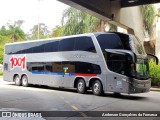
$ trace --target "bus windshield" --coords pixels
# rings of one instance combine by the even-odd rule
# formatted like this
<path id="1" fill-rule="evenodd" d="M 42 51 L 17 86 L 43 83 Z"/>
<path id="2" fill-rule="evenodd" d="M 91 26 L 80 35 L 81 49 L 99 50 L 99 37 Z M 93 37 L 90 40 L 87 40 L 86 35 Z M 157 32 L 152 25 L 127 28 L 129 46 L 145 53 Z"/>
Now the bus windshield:
<path id="1" fill-rule="evenodd" d="M 121 38 L 120 39 L 118 35 L 111 33 L 109 34 L 103 34 L 97 35 L 97 39 L 104 55 L 105 59 L 107 63 L 108 69 L 114 72 L 125 75 L 135 77 L 133 78 L 141 79 L 141 80 L 149 78 L 149 71 L 148 60 L 143 57 L 146 55 L 146 54 L 142 45 L 138 38 L 133 35 L 130 35 L 130 37 L 123 39 L 125 37 L 120 36 Z M 133 64 L 128 61 L 125 56 L 121 54 L 109 53 L 104 52 L 105 49 L 119 49 L 124 50 L 124 49 L 133 51 L 136 54 L 137 58 L 136 63 Z M 129 67 L 129 66 L 131 66 L 131 71 Z M 141 56 L 141 58 L 137 57 L 140 56 Z"/>
<path id="2" fill-rule="evenodd" d="M 144 48 L 142 44 L 138 38 L 132 35 L 130 35 L 130 39 L 131 37 L 130 42 L 130 46 L 133 52 L 136 54 L 146 55 L 145 52 Z"/>
<path id="3" fill-rule="evenodd" d="M 137 61 L 134 67 L 133 65 L 131 71 L 131 76 L 132 76 L 138 79 L 148 79 L 149 77 L 149 69 L 148 60 L 146 59 L 137 59 Z"/>

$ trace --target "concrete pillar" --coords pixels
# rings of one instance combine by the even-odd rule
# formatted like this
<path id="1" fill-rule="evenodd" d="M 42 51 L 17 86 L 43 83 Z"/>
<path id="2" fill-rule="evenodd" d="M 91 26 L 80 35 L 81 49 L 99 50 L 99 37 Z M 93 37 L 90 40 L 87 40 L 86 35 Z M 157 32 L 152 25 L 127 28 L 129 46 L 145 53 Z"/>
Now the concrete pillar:
<path id="1" fill-rule="evenodd" d="M 160 21 L 156 23 L 156 36 L 155 49 L 155 54 L 159 59 L 160 61 Z"/>
<path id="2" fill-rule="evenodd" d="M 135 35 L 142 41 L 144 41 L 145 36 L 144 35 L 143 20 L 141 12 L 140 7 L 132 7 L 128 8 L 124 8 L 120 9 L 120 21 L 119 19 L 120 23 L 121 23 L 126 25 L 133 29 L 134 29 Z"/>

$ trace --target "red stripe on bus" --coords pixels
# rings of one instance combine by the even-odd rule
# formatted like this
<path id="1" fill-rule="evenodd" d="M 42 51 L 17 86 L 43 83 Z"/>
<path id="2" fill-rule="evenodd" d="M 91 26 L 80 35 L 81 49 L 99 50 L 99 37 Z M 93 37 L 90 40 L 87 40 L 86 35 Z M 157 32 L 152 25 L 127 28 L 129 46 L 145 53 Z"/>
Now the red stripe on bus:
<path id="1" fill-rule="evenodd" d="M 98 76 L 95 74 L 87 74 L 75 73 L 75 76 Z"/>

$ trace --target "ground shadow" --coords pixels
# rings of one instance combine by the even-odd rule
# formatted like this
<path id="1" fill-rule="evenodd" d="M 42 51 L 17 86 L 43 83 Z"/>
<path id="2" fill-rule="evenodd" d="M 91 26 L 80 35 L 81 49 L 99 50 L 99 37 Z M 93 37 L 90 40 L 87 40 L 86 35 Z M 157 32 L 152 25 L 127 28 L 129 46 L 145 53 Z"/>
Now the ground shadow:
<path id="1" fill-rule="evenodd" d="M 106 97 L 107 98 L 108 97 L 121 99 L 134 100 L 146 100 L 147 98 L 148 97 L 138 96 L 136 95 L 138 94 L 130 94 L 132 95 L 126 94 L 120 94 L 108 93 L 104 93 L 100 96 L 97 97 Z M 41 85 L 31 85 L 28 87 L 37 88 L 44 89 L 53 90 L 66 92 L 70 92 L 78 94 L 76 89 L 60 88 L 62 87 L 58 88 L 56 87 L 52 87 Z M 93 94 L 91 90 L 88 90 L 85 94 L 89 95 L 93 95 Z M 11 84 L 9 85 L 15 86 L 15 84 Z"/>

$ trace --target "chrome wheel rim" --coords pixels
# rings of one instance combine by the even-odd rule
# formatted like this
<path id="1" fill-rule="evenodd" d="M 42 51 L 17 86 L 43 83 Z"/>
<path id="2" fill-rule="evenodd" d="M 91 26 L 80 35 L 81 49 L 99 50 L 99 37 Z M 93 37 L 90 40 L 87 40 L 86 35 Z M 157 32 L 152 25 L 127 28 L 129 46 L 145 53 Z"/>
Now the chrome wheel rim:
<path id="1" fill-rule="evenodd" d="M 79 82 L 78 85 L 78 89 L 79 91 L 83 91 L 84 86 L 82 82 Z"/>
<path id="2" fill-rule="evenodd" d="M 24 86 L 25 85 L 27 84 L 27 79 L 25 78 L 24 77 L 22 81 Z"/>
<path id="3" fill-rule="evenodd" d="M 16 83 L 19 83 L 20 81 L 19 77 L 16 77 L 15 80 Z"/>
<path id="4" fill-rule="evenodd" d="M 95 83 L 93 87 L 94 87 L 94 92 L 97 93 L 100 91 L 100 85 L 97 83 Z"/>

